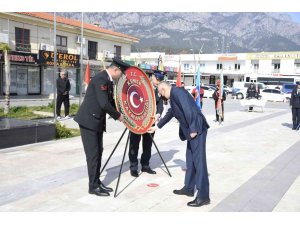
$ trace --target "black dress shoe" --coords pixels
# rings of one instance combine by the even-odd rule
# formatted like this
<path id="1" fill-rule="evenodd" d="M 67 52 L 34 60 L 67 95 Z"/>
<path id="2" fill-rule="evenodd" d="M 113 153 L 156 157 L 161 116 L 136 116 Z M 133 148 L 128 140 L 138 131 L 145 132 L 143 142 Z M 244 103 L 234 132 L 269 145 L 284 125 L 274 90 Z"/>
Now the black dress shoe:
<path id="1" fill-rule="evenodd" d="M 141 171 L 144 172 L 146 172 L 150 174 L 156 174 L 156 171 L 153 170 L 149 167 L 142 167 Z"/>
<path id="2" fill-rule="evenodd" d="M 96 187 L 98 188 L 90 189 L 89 190 L 89 194 L 94 194 L 98 196 L 110 196 L 109 192 L 106 191 L 100 187 Z"/>
<path id="3" fill-rule="evenodd" d="M 113 192 L 113 189 L 109 187 L 108 187 L 101 183 L 100 185 L 100 189 L 101 187 L 104 191 L 109 192 Z"/>
<path id="4" fill-rule="evenodd" d="M 132 170 L 130 171 L 131 175 L 131 176 L 136 177 L 140 176 L 139 175 L 137 171 L 138 170 Z"/>
<path id="5" fill-rule="evenodd" d="M 201 206 L 210 204 L 210 199 L 208 198 L 203 199 L 203 198 L 201 199 L 200 197 L 196 197 L 195 200 L 192 201 L 187 203 L 188 206 L 195 207 L 199 207 Z"/>
<path id="6" fill-rule="evenodd" d="M 178 190 L 173 190 L 173 193 L 179 195 L 185 195 L 191 197 L 195 196 L 194 195 L 194 193 L 190 191 L 188 191 L 183 187 L 182 189 Z"/>

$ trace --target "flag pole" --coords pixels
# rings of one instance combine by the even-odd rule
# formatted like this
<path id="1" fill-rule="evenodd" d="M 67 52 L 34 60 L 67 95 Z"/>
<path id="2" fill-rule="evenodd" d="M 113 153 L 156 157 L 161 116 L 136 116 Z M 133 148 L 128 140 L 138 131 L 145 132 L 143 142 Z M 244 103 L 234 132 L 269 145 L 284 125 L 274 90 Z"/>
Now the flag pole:
<path id="1" fill-rule="evenodd" d="M 57 68 L 57 56 L 56 39 L 56 12 L 54 12 L 54 30 L 53 37 L 54 53 L 54 64 L 53 71 L 54 69 L 53 76 L 53 92 L 54 112 L 53 110 L 54 118 L 54 122 L 58 121 L 57 120 L 56 109 L 56 88 Z"/>
<path id="2" fill-rule="evenodd" d="M 79 87 L 79 106 L 81 105 L 82 99 L 82 86 L 83 70 L 83 11 L 81 14 L 81 33 L 80 50 L 80 70 Z"/>

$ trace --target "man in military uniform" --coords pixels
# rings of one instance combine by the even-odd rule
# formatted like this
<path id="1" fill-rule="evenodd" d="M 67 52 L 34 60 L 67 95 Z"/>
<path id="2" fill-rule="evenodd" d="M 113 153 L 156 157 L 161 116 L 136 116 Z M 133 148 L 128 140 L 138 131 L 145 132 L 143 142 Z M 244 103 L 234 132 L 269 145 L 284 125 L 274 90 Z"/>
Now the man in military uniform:
<path id="1" fill-rule="evenodd" d="M 292 93 L 291 93 L 290 106 L 292 110 L 292 117 L 293 125 L 292 129 L 295 130 L 299 130 L 300 124 L 300 82 L 296 82 L 297 86 L 293 89 Z"/>
<path id="2" fill-rule="evenodd" d="M 141 137 L 143 137 L 143 143 L 142 141 L 143 149 L 143 153 L 142 153 L 140 162 L 142 166 L 141 172 L 146 172 L 150 174 L 156 174 L 156 172 L 150 168 L 149 163 L 151 156 L 152 140 L 153 136 L 154 138 L 154 133 L 152 134 L 146 133 L 141 135 L 130 132 L 129 158 L 130 162 L 130 171 L 132 176 L 134 177 L 138 177 L 138 159 L 137 159 Z M 163 102 L 161 98 L 159 97 L 157 89 L 157 85 L 164 79 L 165 72 L 158 70 L 154 70 L 152 76 L 151 75 L 152 82 L 154 89 L 156 101 L 157 108 L 156 115 L 156 121 L 159 119 L 163 111 Z M 152 135 L 152 138 L 151 137 L 150 135 Z"/>
<path id="3" fill-rule="evenodd" d="M 109 68 L 100 72 L 92 78 L 86 92 L 85 98 L 74 119 L 78 123 L 80 127 L 81 136 L 86 156 L 89 180 L 89 193 L 99 196 L 109 196 L 113 189 L 105 186 L 100 180 L 100 172 L 103 148 L 103 132 L 106 131 L 106 112 L 115 120 L 123 121 L 123 115 L 116 110 L 113 97 L 113 80 L 116 80 L 120 78 L 124 72 L 130 65 L 125 63 L 122 61 L 114 58 L 113 61 Z"/>

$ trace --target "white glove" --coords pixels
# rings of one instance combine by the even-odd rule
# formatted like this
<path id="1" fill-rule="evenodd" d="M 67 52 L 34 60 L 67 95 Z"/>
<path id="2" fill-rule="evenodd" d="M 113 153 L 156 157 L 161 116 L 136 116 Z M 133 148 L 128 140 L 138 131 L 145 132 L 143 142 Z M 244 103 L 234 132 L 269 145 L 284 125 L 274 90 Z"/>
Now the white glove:
<path id="1" fill-rule="evenodd" d="M 155 126 L 150 128 L 147 130 L 147 133 L 154 133 L 158 128 L 159 127 Z"/>

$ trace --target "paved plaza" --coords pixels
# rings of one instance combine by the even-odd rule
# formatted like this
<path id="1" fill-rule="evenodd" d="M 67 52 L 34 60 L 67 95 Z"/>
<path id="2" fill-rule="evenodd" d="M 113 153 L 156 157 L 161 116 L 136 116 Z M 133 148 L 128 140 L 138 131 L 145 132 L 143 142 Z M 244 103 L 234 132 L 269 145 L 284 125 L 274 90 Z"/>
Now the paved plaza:
<path id="1" fill-rule="evenodd" d="M 238 100 L 229 99 L 225 104 L 225 122 L 221 125 L 215 122 L 214 108 L 212 99 L 205 99 L 203 111 L 210 125 L 207 138 L 207 159 L 209 175 L 211 204 L 198 208 L 188 207 L 186 203 L 195 199 L 190 197 L 174 195 L 173 190 L 183 187 L 185 168 L 185 154 L 186 142 L 179 141 L 178 132 L 179 123 L 174 119 L 155 134 L 155 141 L 164 160 L 172 176 L 170 177 L 154 146 L 152 150 L 151 166 L 158 174 L 152 175 L 140 172 L 139 178 L 130 177 L 128 154 L 127 150 L 120 178 L 118 192 L 108 197 L 99 197 L 88 194 L 88 178 L 84 151 L 80 137 L 46 142 L 4 149 L 0 149 L 0 212 L 96 212 L 103 216 L 112 212 L 123 212 L 130 213 L 135 212 L 148 213 L 135 215 L 138 219 L 161 212 L 173 223 L 183 224 L 185 220 L 179 223 L 184 218 L 173 212 L 183 212 L 191 218 L 197 218 L 196 213 L 201 212 L 294 212 L 293 217 L 285 215 L 284 220 L 292 218 L 292 222 L 299 219 L 300 203 L 300 131 L 292 131 L 291 126 L 291 112 L 287 103 L 267 103 L 263 113 L 259 108 L 253 112 L 249 112 L 243 109 Z M 127 132 L 108 163 L 101 177 L 103 183 L 115 189 L 125 148 Z M 104 146 L 103 165 L 107 160 L 125 128 L 121 123 L 108 119 L 108 132 L 104 134 Z M 77 124 L 72 119 L 62 121 L 67 127 L 78 128 Z M 273 224 L 283 220 L 277 217 L 272 213 Z M 200 214 L 203 219 L 212 214 Z M 112 217 L 119 214 L 108 214 L 108 219 Z M 246 223 L 253 218 L 248 215 Z M 129 220 L 133 215 L 126 215 Z M 269 217 L 265 221 L 271 221 Z M 150 224 L 148 220 L 144 224 Z M 89 213 L 86 217 L 91 218 Z"/>

